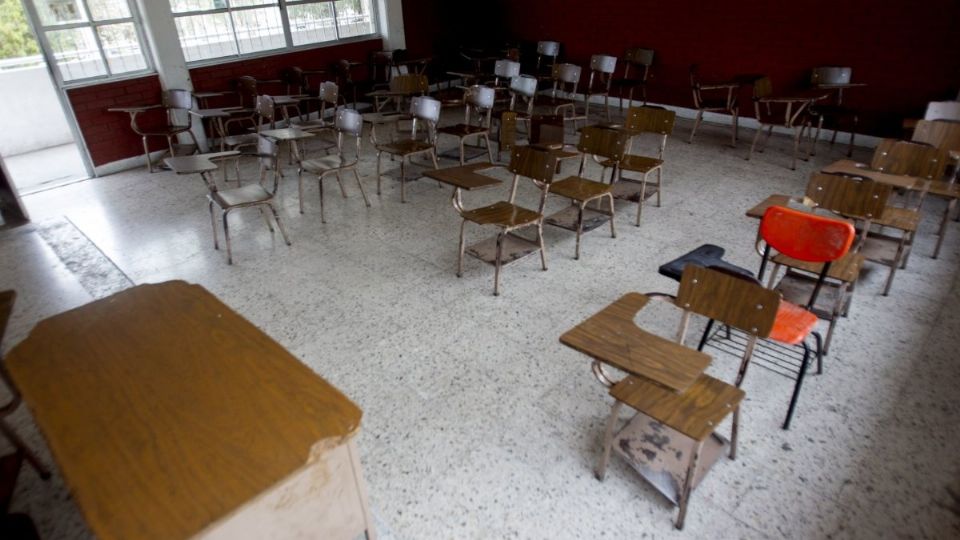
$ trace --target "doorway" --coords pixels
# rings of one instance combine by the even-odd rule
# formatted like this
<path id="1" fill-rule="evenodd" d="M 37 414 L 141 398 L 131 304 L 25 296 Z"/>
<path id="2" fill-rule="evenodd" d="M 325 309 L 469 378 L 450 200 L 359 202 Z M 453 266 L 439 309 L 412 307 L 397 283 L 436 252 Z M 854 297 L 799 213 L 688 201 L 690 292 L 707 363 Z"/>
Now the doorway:
<path id="1" fill-rule="evenodd" d="M 0 45 L 0 119 L 4 127 L 0 132 L 0 152 L 13 183 L 22 196 L 88 178 L 92 173 L 83 149 L 78 143 L 72 120 L 65 111 L 62 91 L 54 81 L 52 74 L 30 25 L 22 0 L 0 0 Z"/>

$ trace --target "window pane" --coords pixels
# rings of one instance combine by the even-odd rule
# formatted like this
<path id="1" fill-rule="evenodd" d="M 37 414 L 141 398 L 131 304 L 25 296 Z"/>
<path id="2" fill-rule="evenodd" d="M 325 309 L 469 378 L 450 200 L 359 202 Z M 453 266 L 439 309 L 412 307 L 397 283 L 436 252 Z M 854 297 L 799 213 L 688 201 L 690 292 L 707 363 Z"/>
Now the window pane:
<path id="1" fill-rule="evenodd" d="M 186 61 L 193 61 L 234 55 L 238 53 L 231 20 L 228 13 L 211 14 L 179 17 L 175 18 L 177 28 Z"/>
<path id="2" fill-rule="evenodd" d="M 84 22 L 88 20 L 80 0 L 33 0 L 39 16 L 42 26 L 53 26 L 61 24 Z"/>
<path id="3" fill-rule="evenodd" d="M 127 0 L 87 0 L 87 5 L 90 11 L 90 14 L 93 19 L 98 21 L 103 20 L 131 18 Z"/>
<path id="4" fill-rule="evenodd" d="M 232 11 L 237 40 L 241 54 L 286 47 L 286 44 L 279 7 L 267 8 Z"/>
<path id="5" fill-rule="evenodd" d="M 293 45 L 297 46 L 307 44 L 335 40 L 337 37 L 332 2 L 324 2 L 311 4 L 288 6 L 288 17 Z"/>
<path id="6" fill-rule="evenodd" d="M 231 0 L 230 7 L 256 6 L 257 5 L 277 5 L 277 0 Z"/>
<path id="7" fill-rule="evenodd" d="M 63 80 L 67 81 L 105 75 L 106 69 L 101 58 L 94 38 L 93 31 L 90 27 L 84 27 L 65 30 L 47 31 L 46 36 L 52 50 L 55 61 Z"/>
<path id="8" fill-rule="evenodd" d="M 227 8 L 227 0 L 171 0 L 170 2 L 173 13 L 181 13 L 195 11 L 201 11 L 225 8 Z"/>
<path id="9" fill-rule="evenodd" d="M 336 5 L 337 21 L 340 38 L 344 38 L 370 34 L 374 32 L 373 19 L 370 0 L 337 0 Z"/>
<path id="10" fill-rule="evenodd" d="M 133 22 L 101 26 L 97 29 L 108 65 L 113 74 L 142 70 L 147 68 L 142 52 L 140 43 Z"/>

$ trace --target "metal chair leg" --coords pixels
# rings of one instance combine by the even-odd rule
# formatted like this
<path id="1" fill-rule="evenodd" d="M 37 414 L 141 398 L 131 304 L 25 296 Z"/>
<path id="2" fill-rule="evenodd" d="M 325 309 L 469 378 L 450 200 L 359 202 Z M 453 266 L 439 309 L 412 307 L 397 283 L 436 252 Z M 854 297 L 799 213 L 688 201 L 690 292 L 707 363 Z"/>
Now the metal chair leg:
<path id="1" fill-rule="evenodd" d="M 303 185 L 302 168 L 298 168 L 298 185 L 299 207 L 300 214 L 304 214 L 304 200 Z"/>
<path id="2" fill-rule="evenodd" d="M 611 408 L 610 415 L 608 419 L 605 431 L 601 453 L 595 472 L 596 478 L 600 481 L 604 481 L 612 444 L 615 426 L 619 417 L 619 413 L 623 402 L 615 401 Z"/>
<path id="3" fill-rule="evenodd" d="M 540 248 L 541 261 L 542 265 L 542 270 L 545 271 L 548 269 L 547 264 L 545 245 L 543 237 L 543 225 L 542 221 L 538 223 L 538 240 Z"/>
<path id="4" fill-rule="evenodd" d="M 405 167 L 406 157 L 402 155 L 400 164 L 401 182 L 401 202 L 404 203 L 406 202 L 405 197 Z"/>
<path id="5" fill-rule="evenodd" d="M 216 217 L 215 216 L 213 208 L 214 208 L 214 204 L 211 199 L 208 203 L 208 207 L 212 225 L 214 245 L 215 250 L 219 250 L 218 238 Z"/>
<path id="6" fill-rule="evenodd" d="M 689 137 L 688 142 L 692 144 L 693 140 L 694 140 L 695 134 L 702 120 L 703 115 L 704 111 L 701 109 L 699 109 L 692 129 Z"/>
<path id="7" fill-rule="evenodd" d="M 224 210 L 222 214 L 222 222 L 224 230 L 225 241 L 227 250 L 228 260 L 228 264 L 232 266 L 232 253 L 231 242 L 229 234 L 229 230 L 228 219 L 229 211 Z"/>
<path id="8" fill-rule="evenodd" d="M 659 209 L 661 207 L 662 195 L 662 166 L 657 168 L 657 201 L 656 205 Z"/>
<path id="9" fill-rule="evenodd" d="M 264 212 L 262 207 L 259 207 L 258 210 L 261 216 L 264 220 L 267 226 L 269 231 L 272 233 L 274 232 L 274 228 L 270 222 L 269 218 L 265 212 Z"/>
<path id="10" fill-rule="evenodd" d="M 732 461 L 736 459 L 738 442 L 740 414 L 740 407 L 738 404 L 733 412 L 730 445 L 730 450 L 729 457 Z"/>
<path id="11" fill-rule="evenodd" d="M 574 259 L 579 260 L 580 256 L 582 231 L 583 223 L 584 203 L 580 202 L 578 205 L 578 213 L 577 224 L 576 237 L 575 254 Z"/>
<path id="12" fill-rule="evenodd" d="M 793 393 L 791 397 L 786 417 L 782 426 L 782 429 L 787 430 L 789 428 L 795 409 L 801 387 L 806 374 L 810 351 L 809 346 L 804 342 L 800 342 L 804 350 L 804 354 Z"/>
<path id="13" fill-rule="evenodd" d="M 610 221 L 611 237 L 616 239 L 615 216 L 615 203 L 614 198 L 612 194 L 606 194 L 609 200 L 610 208 Z"/>
<path id="14" fill-rule="evenodd" d="M 378 150 L 377 154 L 376 165 L 377 189 L 376 193 L 378 196 L 381 195 L 381 158 L 382 152 Z"/>
<path id="15" fill-rule="evenodd" d="M 343 198 L 347 198 L 347 194 L 343 185 L 340 172 L 336 171 L 335 173 L 336 179 L 341 191 Z"/>
<path id="16" fill-rule="evenodd" d="M 681 530 L 683 529 L 688 506 L 697 467 L 698 467 L 703 444 L 703 441 L 697 443 L 690 461 L 687 471 L 679 502 L 679 512 L 676 524 L 676 529 Z"/>
<path id="17" fill-rule="evenodd" d="M 733 107 L 732 112 L 732 147 L 736 147 L 738 139 L 738 109 Z"/>
<path id="18" fill-rule="evenodd" d="M 318 190 L 320 205 L 321 223 L 326 223 L 325 218 L 325 205 L 323 189 L 323 174 L 318 179 Z"/>
<path id="19" fill-rule="evenodd" d="M 499 286 L 502 261 L 502 245 L 505 232 L 500 232 L 497 237 L 496 244 L 495 269 L 494 296 L 499 296 Z"/>
<path id="20" fill-rule="evenodd" d="M 353 173 L 357 182 L 359 189 L 364 200 L 366 206 L 368 207 L 372 206 L 366 194 L 360 177 L 358 171 L 354 168 L 350 169 Z"/>
<path id="21" fill-rule="evenodd" d="M 0 431 L 17 450 L 22 453 L 23 457 L 35 470 L 43 480 L 47 480 L 51 478 L 51 472 L 33 451 L 19 436 L 16 432 L 11 429 L 1 418 L 0 421 Z"/>
<path id="22" fill-rule="evenodd" d="M 271 210 L 277 223 L 279 229 L 286 245 L 291 246 L 292 244 L 288 237 L 284 227 L 282 221 L 276 208 L 272 203 L 267 203 Z"/>
<path id="23" fill-rule="evenodd" d="M 463 273 L 463 265 L 465 246 L 465 226 L 468 220 L 464 219 L 461 223 L 459 239 L 458 254 L 457 272 L 456 274 L 458 278 L 462 277 Z"/>
<path id="24" fill-rule="evenodd" d="M 755 149 L 758 141 L 763 131 L 763 126 L 761 125 L 757 130 L 754 137 L 749 151 L 746 160 L 750 160 Z"/>

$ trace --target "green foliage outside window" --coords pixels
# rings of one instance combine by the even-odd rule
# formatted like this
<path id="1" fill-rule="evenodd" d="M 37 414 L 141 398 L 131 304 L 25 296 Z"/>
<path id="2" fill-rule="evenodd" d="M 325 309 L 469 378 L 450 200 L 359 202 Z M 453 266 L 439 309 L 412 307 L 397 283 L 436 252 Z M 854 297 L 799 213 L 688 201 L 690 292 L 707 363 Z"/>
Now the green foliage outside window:
<path id="1" fill-rule="evenodd" d="M 40 54 L 36 41 L 29 28 L 25 14 L 20 0 L 0 0 L 0 59 L 15 58 Z"/>

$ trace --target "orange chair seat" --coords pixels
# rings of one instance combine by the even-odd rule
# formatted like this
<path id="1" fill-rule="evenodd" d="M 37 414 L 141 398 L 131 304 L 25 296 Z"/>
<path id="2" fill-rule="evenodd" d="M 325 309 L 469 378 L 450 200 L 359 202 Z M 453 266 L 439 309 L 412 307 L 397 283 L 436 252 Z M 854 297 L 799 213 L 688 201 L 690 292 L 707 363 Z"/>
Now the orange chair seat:
<path id="1" fill-rule="evenodd" d="M 798 305 L 782 300 L 779 306 L 773 328 L 769 335 L 770 339 L 789 345 L 798 345 L 807 337 L 817 324 L 818 318 L 813 313 Z"/>

